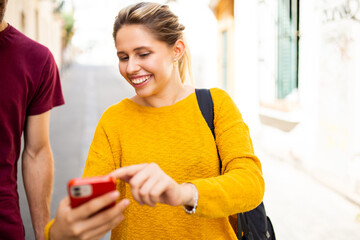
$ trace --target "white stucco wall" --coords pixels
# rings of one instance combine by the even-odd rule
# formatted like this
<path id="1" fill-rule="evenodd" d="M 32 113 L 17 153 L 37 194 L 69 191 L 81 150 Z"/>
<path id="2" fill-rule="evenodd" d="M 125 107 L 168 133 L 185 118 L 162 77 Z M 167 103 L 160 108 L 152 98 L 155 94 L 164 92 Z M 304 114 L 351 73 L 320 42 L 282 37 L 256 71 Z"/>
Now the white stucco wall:
<path id="1" fill-rule="evenodd" d="M 235 90 L 234 99 L 243 116 L 244 121 L 248 124 L 251 133 L 254 135 L 260 130 L 260 124 L 258 114 L 259 110 L 258 77 L 258 70 L 259 66 L 258 59 L 258 31 L 257 27 L 258 21 L 258 3 L 255 1 L 235 1 L 234 8 L 235 44 L 234 65 L 235 71 L 234 86 Z"/>
<path id="2" fill-rule="evenodd" d="M 287 133 L 276 131 L 271 132 L 272 136 L 263 138 L 272 139 L 274 152 L 273 153 L 286 158 L 290 156 L 294 157 L 299 165 L 330 186 L 360 202 L 360 140 L 360 72 L 359 68 L 360 64 L 360 0 L 355 0 L 318 0 L 314 1 L 300 1 L 300 26 L 299 57 L 299 124 L 291 131 Z M 250 44 L 245 40 L 235 41 L 243 45 L 238 47 L 237 55 L 257 51 L 260 58 L 258 64 L 252 57 L 248 58 L 247 69 L 238 70 L 238 76 L 246 77 L 258 68 L 258 94 L 255 90 L 254 83 L 242 81 L 238 86 L 238 92 L 242 97 L 259 94 L 256 99 L 250 97 L 251 107 L 257 100 L 264 101 L 270 101 L 275 96 L 276 66 L 276 43 L 274 39 L 277 29 L 273 25 L 276 20 L 276 3 L 265 1 L 259 4 L 259 32 L 249 31 L 249 26 L 239 25 L 241 29 L 237 29 L 238 35 L 245 32 L 252 35 L 246 39 L 259 39 L 258 49 L 254 44 Z M 244 18 L 248 18 L 247 22 L 253 22 L 254 15 L 237 17 L 237 23 Z M 246 96 L 242 94 L 243 88 L 249 91 Z M 244 3 L 237 1 L 239 6 L 245 7 Z M 245 14 L 240 11 L 235 14 Z M 271 144 L 270 140 L 264 144 Z M 241 60 L 245 63 L 245 57 Z M 275 75 L 273 70 L 275 65 Z"/>
<path id="3" fill-rule="evenodd" d="M 319 116 L 318 135 L 319 137 L 317 154 L 318 158 L 318 170 L 320 170 L 327 182 L 340 189 L 345 189 L 349 186 L 349 182 L 356 181 L 360 184 L 360 177 L 351 174 L 356 168 L 358 173 L 360 172 L 360 163 L 356 156 L 360 154 L 359 127 L 358 117 L 359 117 L 360 102 L 358 96 L 360 92 L 359 85 L 360 77 L 358 69 L 360 65 L 360 53 L 359 49 L 360 43 L 360 0 L 340 0 L 332 1 L 318 0 L 318 9 L 317 13 L 322 17 L 322 21 L 318 30 L 318 36 L 320 41 L 319 88 Z M 360 189 L 356 190 L 349 189 L 350 192 L 358 190 L 360 195 Z"/>

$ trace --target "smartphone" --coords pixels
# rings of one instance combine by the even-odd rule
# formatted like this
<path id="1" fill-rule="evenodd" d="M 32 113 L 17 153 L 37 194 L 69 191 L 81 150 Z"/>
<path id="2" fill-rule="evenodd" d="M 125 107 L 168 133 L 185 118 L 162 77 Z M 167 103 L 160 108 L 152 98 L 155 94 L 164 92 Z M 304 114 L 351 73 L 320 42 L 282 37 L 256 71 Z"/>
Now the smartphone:
<path id="1" fill-rule="evenodd" d="M 105 176 L 94 177 L 80 178 L 74 178 L 68 182 L 68 192 L 70 199 L 72 208 L 75 208 L 88 201 L 92 199 L 114 190 L 116 189 L 115 177 L 107 175 Z M 115 202 L 106 207 L 107 208 L 115 205 Z"/>

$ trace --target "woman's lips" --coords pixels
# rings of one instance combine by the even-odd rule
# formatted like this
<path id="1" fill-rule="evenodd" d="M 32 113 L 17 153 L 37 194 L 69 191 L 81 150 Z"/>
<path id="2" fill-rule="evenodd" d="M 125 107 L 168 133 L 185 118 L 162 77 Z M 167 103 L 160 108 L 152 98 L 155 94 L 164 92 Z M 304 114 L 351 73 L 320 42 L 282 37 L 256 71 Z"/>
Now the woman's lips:
<path id="1" fill-rule="evenodd" d="M 152 75 L 148 75 L 146 76 L 136 77 L 130 78 L 130 80 L 133 86 L 138 87 L 144 86 L 148 82 Z"/>

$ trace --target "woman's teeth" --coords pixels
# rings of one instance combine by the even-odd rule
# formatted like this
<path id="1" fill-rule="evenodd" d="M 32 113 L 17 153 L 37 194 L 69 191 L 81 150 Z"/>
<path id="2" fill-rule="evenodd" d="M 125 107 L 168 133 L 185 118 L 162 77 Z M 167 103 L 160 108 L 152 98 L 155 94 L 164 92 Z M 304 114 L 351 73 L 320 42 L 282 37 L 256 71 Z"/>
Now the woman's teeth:
<path id="1" fill-rule="evenodd" d="M 142 77 L 134 79 L 131 79 L 132 83 L 135 84 L 140 84 L 144 82 L 150 78 L 152 76 L 145 76 L 147 77 Z"/>

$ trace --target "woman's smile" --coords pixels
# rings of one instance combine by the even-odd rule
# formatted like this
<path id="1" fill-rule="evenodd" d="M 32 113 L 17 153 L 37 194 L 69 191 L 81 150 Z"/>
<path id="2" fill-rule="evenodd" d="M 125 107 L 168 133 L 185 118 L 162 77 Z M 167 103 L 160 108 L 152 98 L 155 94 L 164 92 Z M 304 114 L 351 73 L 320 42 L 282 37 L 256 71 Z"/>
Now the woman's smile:
<path id="1" fill-rule="evenodd" d="M 129 78 L 131 82 L 134 87 L 141 87 L 147 84 L 150 80 L 150 79 L 152 76 L 150 73 L 149 75 L 135 76 L 133 76 Z"/>

